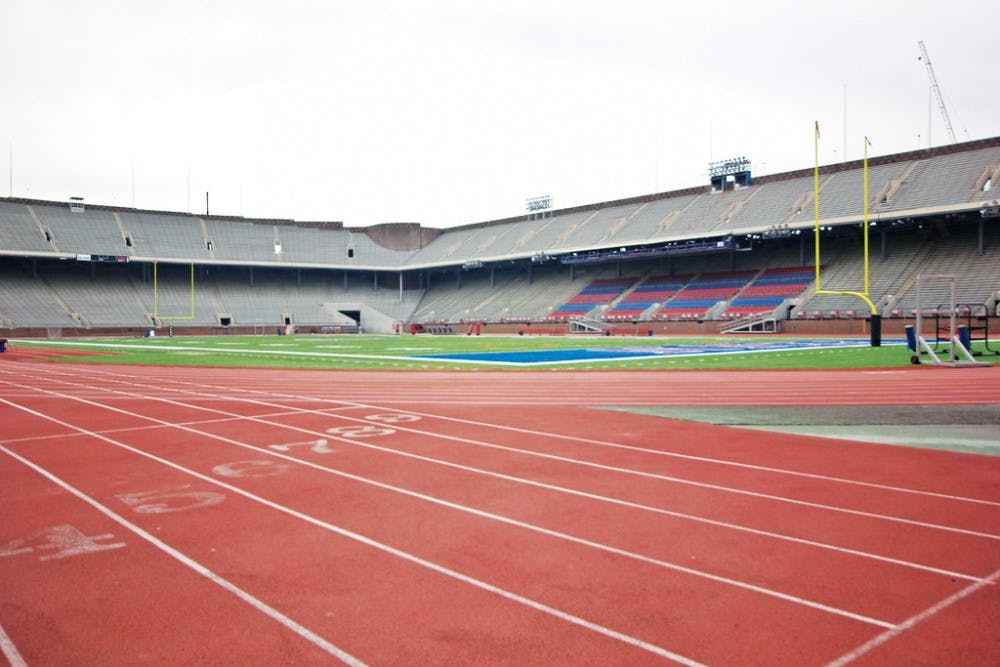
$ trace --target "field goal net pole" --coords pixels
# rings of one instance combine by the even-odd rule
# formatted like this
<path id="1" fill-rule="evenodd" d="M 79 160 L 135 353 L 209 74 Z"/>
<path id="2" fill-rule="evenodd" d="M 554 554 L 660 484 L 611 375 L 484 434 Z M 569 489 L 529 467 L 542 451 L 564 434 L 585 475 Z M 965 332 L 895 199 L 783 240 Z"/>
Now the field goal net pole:
<path id="1" fill-rule="evenodd" d="M 863 202 L 864 211 L 862 224 L 863 228 L 863 291 L 823 290 L 821 283 L 820 222 L 819 140 L 820 134 L 818 122 L 816 120 L 814 138 L 815 161 L 814 174 L 814 200 L 815 222 L 814 234 L 815 252 L 814 250 L 816 295 L 832 295 L 857 297 L 864 301 L 870 309 L 870 347 L 881 347 L 881 317 L 876 306 L 870 299 L 869 249 L 869 186 L 868 163 L 868 147 L 871 145 L 867 135 L 864 140 L 863 180 L 864 181 Z"/>
<path id="2" fill-rule="evenodd" d="M 975 361 L 969 349 L 962 342 L 957 325 L 956 298 L 956 276 L 952 274 L 920 274 L 917 278 L 917 300 L 915 332 L 912 338 L 908 335 L 908 344 L 915 354 L 911 360 L 915 363 L 920 363 L 920 354 L 925 353 L 933 364 L 953 366 L 986 365 Z M 948 333 L 949 353 L 947 359 L 942 359 L 936 354 L 923 335 L 923 321 L 925 309 L 923 298 L 923 285 L 930 282 L 949 282 L 949 299 L 948 303 L 949 319 Z M 940 308 L 935 315 L 940 318 Z"/>
<path id="3" fill-rule="evenodd" d="M 172 335 L 174 322 L 180 320 L 193 320 L 195 317 L 195 266 L 193 262 L 190 263 L 189 312 L 187 315 L 160 315 L 159 309 L 158 261 L 153 260 L 153 313 L 154 325 L 160 321 L 166 321 Z"/>

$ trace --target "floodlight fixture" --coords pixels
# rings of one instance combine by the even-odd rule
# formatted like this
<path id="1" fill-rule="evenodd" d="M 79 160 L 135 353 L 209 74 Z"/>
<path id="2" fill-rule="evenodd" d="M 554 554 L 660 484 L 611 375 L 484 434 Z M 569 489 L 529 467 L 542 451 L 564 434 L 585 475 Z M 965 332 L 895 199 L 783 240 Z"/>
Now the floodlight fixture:
<path id="1" fill-rule="evenodd" d="M 718 161 L 710 162 L 708 166 L 709 176 L 713 191 L 721 192 L 731 188 L 747 187 L 752 185 L 751 168 L 751 161 L 745 157 L 737 157 Z"/>

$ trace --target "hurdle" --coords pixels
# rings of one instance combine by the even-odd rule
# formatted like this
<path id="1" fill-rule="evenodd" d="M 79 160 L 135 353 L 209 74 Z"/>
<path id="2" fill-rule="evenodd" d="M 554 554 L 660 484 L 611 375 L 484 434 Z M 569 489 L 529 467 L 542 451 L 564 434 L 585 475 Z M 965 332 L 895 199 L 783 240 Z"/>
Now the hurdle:
<path id="1" fill-rule="evenodd" d="M 933 365 L 956 367 L 989 366 L 992 364 L 976 361 L 972 355 L 969 335 L 967 330 L 960 331 L 957 323 L 956 300 L 956 276 L 952 274 L 919 274 L 917 278 L 917 303 L 915 328 L 912 324 L 906 327 L 907 347 L 914 353 L 910 362 L 917 365 L 922 364 L 921 355 L 925 354 Z M 923 335 L 923 322 L 925 314 L 924 303 L 924 285 L 932 282 L 949 282 L 949 297 L 948 303 L 949 325 L 947 330 L 948 356 L 944 359 L 936 353 Z M 935 334 L 935 347 L 940 340 L 940 333 Z M 935 317 L 940 317 L 940 306 L 935 310 Z"/>

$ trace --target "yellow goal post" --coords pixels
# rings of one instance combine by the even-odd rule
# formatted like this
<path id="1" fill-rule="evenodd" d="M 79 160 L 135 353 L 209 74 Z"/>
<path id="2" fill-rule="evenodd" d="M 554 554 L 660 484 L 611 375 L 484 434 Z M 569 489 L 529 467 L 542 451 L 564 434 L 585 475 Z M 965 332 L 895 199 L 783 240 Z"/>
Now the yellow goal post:
<path id="1" fill-rule="evenodd" d="M 195 316 L 195 266 L 193 262 L 190 263 L 189 309 L 189 313 L 185 315 L 181 314 L 164 315 L 159 312 L 159 299 L 158 260 L 153 260 L 153 313 L 154 323 L 158 321 L 168 321 L 172 324 L 174 321 L 183 320 L 193 320 Z"/>
<path id="2" fill-rule="evenodd" d="M 814 177 L 814 206 L 815 218 L 814 225 L 815 295 L 833 295 L 857 297 L 867 304 L 871 312 L 870 338 L 872 347 L 881 346 L 881 320 L 877 308 L 870 297 L 869 212 L 869 190 L 868 149 L 871 144 L 867 136 L 864 139 L 863 177 L 863 219 L 862 223 L 863 241 L 863 287 L 862 291 L 842 290 L 823 290 L 821 282 L 821 251 L 819 153 L 820 130 L 818 121 L 815 121 L 814 136 L 814 152 L 815 156 Z"/>

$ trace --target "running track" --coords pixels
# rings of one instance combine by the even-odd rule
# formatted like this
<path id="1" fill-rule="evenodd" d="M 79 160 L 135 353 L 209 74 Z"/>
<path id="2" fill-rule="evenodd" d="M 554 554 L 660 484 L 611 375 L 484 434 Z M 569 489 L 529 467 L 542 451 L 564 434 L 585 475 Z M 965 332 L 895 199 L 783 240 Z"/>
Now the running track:
<path id="1" fill-rule="evenodd" d="M 53 364 L 9 354 L 0 361 L 0 644 L 10 664 L 703 664 L 962 664 L 1000 664 L 1000 458 L 774 434 L 593 409 L 597 405 L 838 405 L 995 403 L 1000 397 L 1000 369 L 907 369 L 871 372 L 526 372 L 404 373 L 112 367 Z"/>

